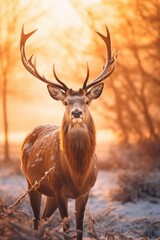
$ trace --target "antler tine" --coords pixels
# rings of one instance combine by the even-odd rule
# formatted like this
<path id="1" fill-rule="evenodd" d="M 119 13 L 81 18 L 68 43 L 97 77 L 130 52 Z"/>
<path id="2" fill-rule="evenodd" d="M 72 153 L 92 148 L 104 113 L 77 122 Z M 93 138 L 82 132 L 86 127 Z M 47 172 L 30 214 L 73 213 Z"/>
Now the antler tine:
<path id="1" fill-rule="evenodd" d="M 20 45 L 20 51 L 21 51 L 22 47 L 25 47 L 25 43 L 29 37 L 35 33 L 38 29 L 36 29 L 27 34 L 24 33 L 24 26 L 23 24 L 21 32 Z"/>
<path id="2" fill-rule="evenodd" d="M 106 62 L 104 67 L 102 71 L 98 77 L 93 80 L 92 81 L 92 82 L 87 85 L 88 84 L 84 84 L 83 86 L 85 90 L 87 90 L 93 86 L 99 83 L 110 76 L 113 72 L 115 68 L 115 61 L 118 55 L 114 56 L 114 53 L 112 57 L 111 44 L 111 39 L 109 31 L 106 25 L 106 28 L 107 36 L 105 36 L 98 32 L 97 33 L 103 40 L 105 42 L 106 48 Z"/>
<path id="3" fill-rule="evenodd" d="M 87 72 L 85 80 L 83 85 L 83 89 L 86 89 L 86 87 L 89 77 L 89 66 L 87 62 Z"/>
<path id="4" fill-rule="evenodd" d="M 33 76 L 37 78 L 46 83 L 59 88 L 65 91 L 68 89 L 66 85 L 60 81 L 57 81 L 61 84 L 58 84 L 46 79 L 46 78 L 39 73 L 36 67 L 36 58 L 33 65 L 33 62 L 32 64 L 33 54 L 28 60 L 25 53 L 25 44 L 28 38 L 37 31 L 37 29 L 27 34 L 24 33 L 24 25 L 23 25 L 21 33 L 20 45 L 21 59 L 24 66 Z"/>
<path id="5" fill-rule="evenodd" d="M 68 88 L 57 76 L 55 69 L 55 64 L 53 64 L 53 72 L 54 76 L 57 81 L 58 82 L 62 85 L 65 91 L 69 90 L 68 89 Z"/>

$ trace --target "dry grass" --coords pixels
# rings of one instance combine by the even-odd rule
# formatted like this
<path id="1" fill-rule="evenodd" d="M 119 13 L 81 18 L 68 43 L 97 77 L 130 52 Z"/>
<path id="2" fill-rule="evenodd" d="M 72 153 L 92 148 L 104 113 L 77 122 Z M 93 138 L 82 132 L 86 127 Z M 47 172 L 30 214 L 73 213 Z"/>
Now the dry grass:
<path id="1" fill-rule="evenodd" d="M 110 196 L 112 201 L 121 201 L 122 203 L 131 202 L 135 202 L 141 200 L 148 200 L 153 202 L 160 202 L 160 174 L 158 171 L 150 172 L 146 172 L 142 170 L 137 171 L 133 171 L 130 170 L 126 171 L 120 171 L 118 174 L 118 188 L 113 190 L 114 191 L 110 192 Z"/>
<path id="2" fill-rule="evenodd" d="M 156 221 L 152 219 L 148 218 L 136 219 L 131 219 L 127 221 L 121 218 L 114 213 L 114 209 L 109 209 L 94 216 L 87 212 L 85 217 L 84 228 L 85 229 L 84 238 L 86 240 L 136 240 L 160 240 L 160 221 Z M 41 221 L 40 227 L 38 231 L 33 231 L 32 221 L 27 215 L 21 212 L 14 210 L 7 210 L 7 207 L 0 200 L 0 232 L 1 240 L 63 240 L 65 236 L 65 240 L 76 240 L 76 232 L 72 230 L 68 231 L 65 235 L 62 230 L 64 223 L 66 222 L 61 222 L 58 216 L 54 214 L 54 216 L 45 222 Z M 71 229 L 73 229 L 73 221 L 74 215 L 70 218 L 71 225 Z M 123 230 L 127 227 L 127 231 Z M 123 223 L 123 228 L 121 227 Z"/>
<path id="3" fill-rule="evenodd" d="M 35 232 L 31 226 L 33 222 L 29 220 L 29 217 L 21 212 L 14 210 L 7 210 L 7 207 L 0 200 L 0 232 L 1 240 L 55 240 L 59 240 L 63 239 L 68 240 L 76 239 L 76 232 L 71 230 L 64 234 L 62 230 L 63 226 L 64 226 L 65 222 L 60 222 L 59 217 L 55 216 L 44 223 L 43 220 L 40 225 L 39 230 Z M 117 232 L 115 233 L 110 231 L 106 231 L 103 227 L 101 227 L 100 219 L 106 215 L 109 215 L 110 212 L 108 210 L 107 214 L 98 216 L 95 221 L 88 212 L 85 222 L 85 229 L 87 229 L 87 235 L 89 236 L 83 239 L 90 239 L 95 240 L 99 239 L 104 240 L 108 239 L 109 240 L 115 239 L 116 240 L 125 240 L 129 239 L 122 234 Z M 72 220 L 70 220 L 72 226 Z"/>
<path id="4" fill-rule="evenodd" d="M 0 202 L 0 232 L 1 240 L 39 240 L 37 239 L 46 240 L 52 240 L 50 239 L 59 240 L 64 239 L 64 235 L 66 240 L 68 239 L 72 239 L 76 234 L 76 233 L 71 231 L 67 233 L 64 234 L 62 230 L 63 226 L 64 226 L 65 222 L 60 223 L 60 219 L 55 216 L 47 221 L 41 221 L 40 226 L 38 231 L 34 231 L 33 228 L 33 219 L 31 220 L 27 215 L 22 212 L 11 209 L 8 210 L 6 206 L 2 203 L 2 199 Z"/>
<path id="5" fill-rule="evenodd" d="M 152 240 L 160 240 L 160 221 L 154 221 L 156 220 L 150 218 L 128 219 L 121 218 L 114 213 L 114 209 L 109 209 L 109 210 L 99 214 L 93 219 L 93 217 L 89 216 L 88 215 L 87 224 L 87 229 L 89 229 L 89 239 L 108 240 Z"/>
<path id="6" fill-rule="evenodd" d="M 139 200 L 160 201 L 160 156 L 160 142 L 154 143 L 148 140 L 135 144 L 133 145 L 116 145 L 112 146 L 109 153 L 105 163 L 100 164 L 100 168 L 107 169 L 105 170 L 114 172 L 117 178 L 118 188 L 113 190 L 110 195 L 112 200 L 116 201 L 120 201 L 123 203 L 130 201 L 131 202 L 135 202 Z"/>
<path id="7" fill-rule="evenodd" d="M 99 165 L 100 169 L 104 169 L 108 171 L 118 171 L 121 169 L 126 170 L 130 169 L 136 171 L 140 169 L 144 170 L 145 171 L 152 171 L 156 169 L 160 170 L 160 142 L 156 143 L 152 143 L 151 141 L 144 141 L 133 145 L 127 144 L 123 144 L 113 145 L 108 149 L 107 149 L 105 161 L 100 162 Z"/>

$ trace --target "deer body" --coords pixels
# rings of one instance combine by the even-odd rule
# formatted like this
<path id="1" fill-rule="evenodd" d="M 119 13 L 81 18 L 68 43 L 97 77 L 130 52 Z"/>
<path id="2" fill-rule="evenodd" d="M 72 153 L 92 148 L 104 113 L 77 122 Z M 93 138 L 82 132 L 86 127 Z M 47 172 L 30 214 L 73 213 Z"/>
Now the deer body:
<path id="1" fill-rule="evenodd" d="M 107 48 L 107 54 L 108 60 L 101 74 L 94 80 L 91 83 L 87 84 L 89 76 L 89 69 L 87 64 L 87 75 L 82 87 L 77 91 L 68 88 L 57 76 L 53 67 L 54 76 L 58 83 L 53 82 L 40 75 L 36 68 L 36 64 L 32 62 L 32 57 L 27 60 L 25 53 L 25 42 L 35 31 L 24 35 L 24 29 L 22 29 L 20 46 L 22 62 L 27 70 L 34 76 L 47 84 L 49 93 L 53 99 L 61 101 L 65 107 L 65 111 L 62 122 L 60 127 L 52 125 L 42 125 L 35 128 L 26 138 L 22 146 L 22 156 L 21 167 L 28 183 L 29 189 L 38 181 L 44 177 L 45 173 L 52 168 L 48 175 L 41 181 L 37 188 L 30 191 L 29 196 L 35 219 L 34 222 L 34 228 L 37 229 L 40 216 L 40 210 L 42 194 L 46 195 L 46 204 L 42 218 L 46 219 L 52 215 L 58 207 L 62 219 L 68 217 L 68 211 L 67 202 L 69 197 L 75 199 L 76 226 L 77 232 L 77 240 L 82 240 L 83 226 L 83 220 L 85 208 L 88 199 L 89 193 L 96 180 L 97 172 L 96 158 L 95 154 L 96 138 L 96 134 L 94 122 L 90 112 L 89 107 L 92 101 L 100 96 L 103 90 L 104 83 L 100 83 L 112 74 L 115 64 L 115 56 L 112 57 L 111 50 L 110 35 L 107 27 L 107 37 L 103 36 L 102 34 L 98 33 L 105 43 Z M 65 232 L 69 227 L 69 223 L 63 227 Z"/>
<path id="2" fill-rule="evenodd" d="M 86 195 L 94 184 L 96 177 L 97 170 L 96 163 L 96 158 L 94 153 L 95 149 L 95 139 L 90 139 L 89 133 L 80 126 L 75 127 L 65 134 L 66 136 L 61 135 L 60 128 L 50 125 L 43 125 L 35 128 L 26 138 L 23 144 L 22 149 L 22 168 L 28 181 L 30 185 L 34 185 L 35 181 L 39 181 L 50 168 L 54 166 L 54 169 L 49 175 L 40 185 L 37 190 L 42 193 L 50 197 L 55 197 L 55 191 L 61 191 L 66 198 L 73 198 L 75 199 L 82 195 Z M 89 155 L 88 151 L 88 145 L 92 145 L 92 149 Z M 74 143 L 77 145 L 72 147 L 72 143 Z M 65 142 L 64 147 L 62 146 L 64 140 Z"/>

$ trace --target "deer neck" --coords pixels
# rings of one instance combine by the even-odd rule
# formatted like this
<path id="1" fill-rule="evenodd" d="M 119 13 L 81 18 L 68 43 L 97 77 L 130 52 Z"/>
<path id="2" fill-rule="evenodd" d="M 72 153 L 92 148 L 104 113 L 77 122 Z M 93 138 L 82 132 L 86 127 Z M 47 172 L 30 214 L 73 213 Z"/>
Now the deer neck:
<path id="1" fill-rule="evenodd" d="M 96 140 L 96 136 L 94 123 L 92 117 L 90 116 L 88 123 L 74 124 L 75 125 L 67 124 L 67 123 L 64 117 L 63 122 L 62 122 L 60 143 L 62 152 L 65 157 L 72 179 L 76 185 L 80 186 L 81 183 L 85 181 L 89 174 L 92 166 L 93 164 L 93 157 L 95 150 Z"/>

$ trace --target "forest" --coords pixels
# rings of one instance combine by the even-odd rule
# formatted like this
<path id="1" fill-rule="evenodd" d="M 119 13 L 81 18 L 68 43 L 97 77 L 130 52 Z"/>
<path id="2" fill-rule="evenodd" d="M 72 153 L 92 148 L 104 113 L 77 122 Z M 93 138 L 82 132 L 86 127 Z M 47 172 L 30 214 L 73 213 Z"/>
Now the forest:
<path id="1" fill-rule="evenodd" d="M 64 222 L 60 220 L 58 211 L 47 221 L 41 223 L 39 231 L 35 233 L 33 229 L 33 215 L 29 203 L 27 185 L 20 167 L 21 157 L 21 146 L 26 135 L 35 127 L 42 124 L 54 124 L 61 125 L 64 109 L 61 103 L 51 99 L 46 89 L 46 85 L 28 73 L 22 64 L 19 49 L 21 31 L 23 24 L 26 33 L 38 29 L 26 44 L 26 53 L 28 57 L 33 54 L 38 71 L 47 78 L 54 81 L 53 64 L 55 64 L 58 77 L 64 81 L 70 88 L 79 89 L 82 85 L 85 78 L 88 64 L 90 73 L 89 83 L 101 73 L 106 60 L 106 52 L 104 43 L 95 32 L 99 32 L 106 35 L 106 25 L 110 31 L 113 54 L 117 56 L 114 72 L 110 77 L 104 80 L 104 89 L 102 95 L 91 104 L 90 110 L 95 122 L 97 137 L 96 151 L 99 170 L 97 180 L 90 193 L 89 201 L 87 205 L 84 222 L 84 239 L 106 239 L 110 240 L 135 239 L 143 240 L 154 239 L 160 239 L 160 115 L 159 107 L 160 101 L 160 0 L 132 0 L 98 0 L 88 1 L 72 0 L 40 1 L 6 0 L 0 2 L 0 139 L 0 235 L 2 240 L 13 239 L 17 240 L 28 239 L 65 239 L 62 230 Z M 66 239 L 75 239 L 76 234 L 74 224 L 74 204 L 72 199 L 69 203 L 69 217 L 71 224 L 71 230 L 65 235 Z"/>

